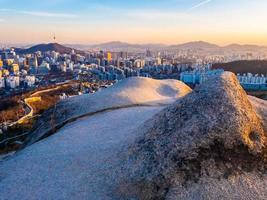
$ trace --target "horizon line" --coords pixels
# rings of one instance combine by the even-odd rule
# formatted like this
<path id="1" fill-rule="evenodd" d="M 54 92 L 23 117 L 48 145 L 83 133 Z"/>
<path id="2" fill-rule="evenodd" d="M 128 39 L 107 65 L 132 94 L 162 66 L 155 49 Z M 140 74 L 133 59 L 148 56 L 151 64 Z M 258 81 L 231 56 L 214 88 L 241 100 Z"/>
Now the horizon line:
<path id="1" fill-rule="evenodd" d="M 246 45 L 252 46 L 250 45 L 262 47 L 267 47 L 267 44 L 260 45 L 255 43 L 239 43 L 237 42 L 227 43 L 223 45 L 218 44 L 214 42 L 208 42 L 204 40 L 191 40 L 186 42 L 176 43 L 166 44 L 168 43 L 158 43 L 154 42 L 142 43 L 134 43 L 125 41 L 109 40 L 111 41 L 106 41 L 95 43 L 90 43 L 68 42 L 50 41 L 52 42 L 36 42 L 28 43 L 22 42 L 1 42 L 0 45 L 33 45 L 33 46 L 41 44 L 52 44 L 71 45 L 92 46 L 107 44 L 112 43 L 119 43 L 131 45 L 157 45 L 170 46 L 181 45 L 190 43 L 194 43 L 201 42 L 209 44 L 218 46 L 219 47 L 225 47 L 231 45 L 235 45 L 248 46 Z"/>

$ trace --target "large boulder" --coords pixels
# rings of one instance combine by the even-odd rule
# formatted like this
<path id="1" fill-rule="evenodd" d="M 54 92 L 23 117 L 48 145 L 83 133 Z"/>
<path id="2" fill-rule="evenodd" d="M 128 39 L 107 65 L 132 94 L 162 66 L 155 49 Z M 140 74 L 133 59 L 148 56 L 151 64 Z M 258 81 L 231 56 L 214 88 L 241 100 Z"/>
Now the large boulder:
<path id="1" fill-rule="evenodd" d="M 194 91 L 167 108 L 148 121 L 138 130 L 144 133 L 126 152 L 121 155 L 125 161 L 121 170 L 121 180 L 117 191 L 125 198 L 150 199 L 262 199 L 267 198 L 267 180 L 266 175 L 267 165 L 266 134 L 263 127 L 263 123 L 254 110 L 245 92 L 240 85 L 235 75 L 229 72 L 210 77 L 205 83 L 198 87 Z"/>
<path id="2" fill-rule="evenodd" d="M 73 97 L 60 102 L 52 108 L 45 112 L 39 119 L 35 125 L 32 132 L 27 139 L 24 146 L 28 146 L 56 132 L 60 128 L 68 123 L 85 116 L 89 116 L 101 112 L 121 108 L 139 106 L 163 106 L 168 105 L 192 91 L 189 87 L 182 82 L 177 80 L 155 80 L 150 78 L 138 77 L 133 77 L 124 80 L 107 89 L 102 90 L 95 93 L 78 96 Z"/>

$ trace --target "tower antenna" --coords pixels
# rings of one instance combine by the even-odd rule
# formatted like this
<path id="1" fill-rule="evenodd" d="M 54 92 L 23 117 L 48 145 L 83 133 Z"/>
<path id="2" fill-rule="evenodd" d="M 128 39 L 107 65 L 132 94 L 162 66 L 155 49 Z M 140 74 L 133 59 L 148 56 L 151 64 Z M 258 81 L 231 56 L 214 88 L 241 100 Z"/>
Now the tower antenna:
<path id="1" fill-rule="evenodd" d="M 54 32 L 53 37 L 54 42 L 56 42 L 56 36 Z"/>

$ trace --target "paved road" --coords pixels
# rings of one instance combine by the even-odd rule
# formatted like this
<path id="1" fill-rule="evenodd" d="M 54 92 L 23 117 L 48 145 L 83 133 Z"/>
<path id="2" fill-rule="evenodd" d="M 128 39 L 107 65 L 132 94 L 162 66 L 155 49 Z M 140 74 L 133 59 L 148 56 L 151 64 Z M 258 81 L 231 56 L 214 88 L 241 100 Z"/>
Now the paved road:
<path id="1" fill-rule="evenodd" d="M 49 92 L 54 91 L 60 88 L 58 85 L 56 88 L 46 89 L 47 90 L 38 91 L 34 93 L 28 98 L 25 98 L 22 102 L 24 105 L 24 107 L 27 107 L 29 111 L 29 112 L 22 117 L 16 121 L 9 124 L 8 126 L 11 127 L 17 124 L 21 124 L 26 120 L 32 117 L 33 117 L 34 113 L 34 109 L 32 107 L 28 102 L 28 99 L 32 98 L 33 97 L 39 97 L 40 95 L 41 94 Z"/>

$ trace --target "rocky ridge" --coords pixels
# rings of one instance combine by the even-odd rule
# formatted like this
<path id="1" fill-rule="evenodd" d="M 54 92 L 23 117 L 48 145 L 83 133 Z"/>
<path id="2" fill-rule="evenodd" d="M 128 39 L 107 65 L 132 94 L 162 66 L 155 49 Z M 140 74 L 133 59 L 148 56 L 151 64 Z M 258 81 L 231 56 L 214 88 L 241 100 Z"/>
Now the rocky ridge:
<path id="1" fill-rule="evenodd" d="M 156 80 L 148 78 L 137 77 L 133 77 L 122 81 L 107 89 L 105 89 L 94 94 L 85 94 L 87 95 L 76 96 L 60 102 L 54 107 L 45 112 L 35 125 L 33 130 L 26 142 L 26 147 L 56 132 L 60 128 L 68 123 L 76 120 L 82 117 L 93 115 L 100 112 L 129 107 L 142 106 L 165 106 L 186 95 L 192 91 L 188 86 L 181 82 L 176 80 Z"/>
<path id="2" fill-rule="evenodd" d="M 267 197 L 266 187 L 267 183 L 267 158 L 265 121 L 257 115 L 245 92 L 240 85 L 235 75 L 226 71 L 223 75 L 213 77 L 194 91 L 159 113 L 137 130 L 143 134 L 126 152 L 121 155 L 125 161 L 121 171 L 122 177 L 117 192 L 125 198 L 150 199 L 230 199 L 236 198 L 241 199 L 263 199 Z"/>

